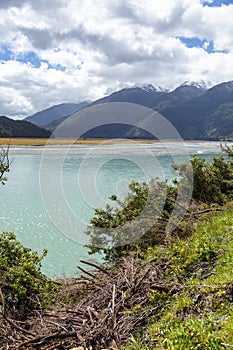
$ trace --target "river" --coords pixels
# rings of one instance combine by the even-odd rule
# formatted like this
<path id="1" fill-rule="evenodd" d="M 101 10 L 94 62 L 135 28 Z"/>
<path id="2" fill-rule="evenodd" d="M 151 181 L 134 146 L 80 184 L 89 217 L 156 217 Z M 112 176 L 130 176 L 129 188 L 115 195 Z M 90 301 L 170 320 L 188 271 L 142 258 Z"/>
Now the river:
<path id="1" fill-rule="evenodd" d="M 10 147 L 11 168 L 5 186 L 1 186 L 1 199 L 0 230 L 5 231 L 13 231 L 23 244 L 41 253 L 44 247 L 48 249 L 48 255 L 43 261 L 42 271 L 53 278 L 75 276 L 80 259 L 90 259 L 87 250 L 84 246 L 88 239 L 84 232 L 86 227 L 94 213 L 94 208 L 105 206 L 111 194 L 116 194 L 122 198 L 127 194 L 127 187 L 130 180 L 147 181 L 152 177 L 171 180 L 175 176 L 171 166 L 173 162 L 182 162 L 195 153 L 210 160 L 214 155 L 220 154 L 219 142 L 188 142 L 184 144 L 179 142 L 160 143 L 156 142 L 148 144 L 109 144 L 103 143 L 97 146 L 91 145 L 34 147 Z M 66 211 L 78 221 L 68 222 L 64 215 Z M 95 259 L 99 260 L 102 258 L 96 255 Z M 62 199 L 62 206 L 58 205 Z"/>

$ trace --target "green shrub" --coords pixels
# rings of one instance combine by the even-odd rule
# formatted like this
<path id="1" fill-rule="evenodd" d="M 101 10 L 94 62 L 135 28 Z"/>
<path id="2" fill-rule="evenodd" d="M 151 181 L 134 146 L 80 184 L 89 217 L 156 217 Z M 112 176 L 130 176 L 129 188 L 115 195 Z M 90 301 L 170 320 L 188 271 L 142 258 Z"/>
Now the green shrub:
<path id="1" fill-rule="evenodd" d="M 204 158 L 199 158 L 194 155 L 191 161 L 193 172 L 193 193 L 192 195 L 193 199 L 204 203 L 209 204 L 216 203 L 221 205 L 225 203 L 227 200 L 232 199 L 233 193 L 233 163 L 231 159 L 225 160 L 223 156 L 214 157 L 211 163 L 206 162 Z M 174 167 L 178 172 L 180 177 L 185 177 L 189 176 L 189 171 L 186 164 L 182 164 L 180 165 L 175 165 Z"/>
<path id="2" fill-rule="evenodd" d="M 227 146 L 222 146 L 222 150 L 226 153 L 227 157 L 226 161 L 223 156 L 213 158 L 212 162 L 208 163 L 202 158 L 198 158 L 195 154 L 189 163 L 177 165 L 173 166 L 178 176 L 174 181 L 173 187 L 156 178 L 151 180 L 149 184 L 141 183 L 133 181 L 129 184 L 129 194 L 122 202 L 114 194 L 110 199 L 116 204 L 115 206 L 107 205 L 105 209 L 96 209 L 95 215 L 91 220 L 86 233 L 90 236 L 89 245 L 90 253 L 103 252 L 104 258 L 108 261 L 114 260 L 128 252 L 142 252 L 153 246 L 164 242 L 166 238 L 166 226 L 174 207 L 178 191 L 181 187 L 184 189 L 191 184 L 193 185 L 192 202 L 196 202 L 198 206 L 203 205 L 222 205 L 233 198 L 233 149 Z M 174 224 L 173 233 L 182 237 L 190 232 L 192 223 L 189 219 L 189 215 L 184 216 L 184 221 L 175 220 Z M 155 218 L 153 225 L 147 226 L 151 218 Z M 143 210 L 146 205 L 146 216 L 144 216 Z M 180 211 L 188 209 L 181 206 Z M 126 237 L 131 237 L 128 241 Z"/>
<path id="3" fill-rule="evenodd" d="M 41 272 L 41 261 L 46 255 L 46 250 L 40 255 L 28 248 L 23 246 L 20 242 L 16 240 L 14 233 L 9 233 L 5 232 L 0 235 L 0 292 L 0 309 L 5 312 L 17 315 L 21 317 L 32 310 L 45 307 L 49 305 L 57 288 L 55 284 Z"/>
<path id="4" fill-rule="evenodd" d="M 91 254 L 98 252 L 103 252 L 105 259 L 109 261 L 114 260 L 128 252 L 146 251 L 149 247 L 163 242 L 165 238 L 164 232 L 167 221 L 171 212 L 174 207 L 177 192 L 177 188 L 169 185 L 164 181 L 160 181 L 156 178 L 151 180 L 149 184 L 132 181 L 129 185 L 129 194 L 122 202 L 114 194 L 110 199 L 117 204 L 114 206 L 107 205 L 105 209 L 95 209 L 95 217 L 91 219 L 91 223 L 86 232 L 90 237 L 89 249 Z M 145 213 L 142 211 L 146 207 Z M 108 229 L 106 232 L 104 229 Z"/>

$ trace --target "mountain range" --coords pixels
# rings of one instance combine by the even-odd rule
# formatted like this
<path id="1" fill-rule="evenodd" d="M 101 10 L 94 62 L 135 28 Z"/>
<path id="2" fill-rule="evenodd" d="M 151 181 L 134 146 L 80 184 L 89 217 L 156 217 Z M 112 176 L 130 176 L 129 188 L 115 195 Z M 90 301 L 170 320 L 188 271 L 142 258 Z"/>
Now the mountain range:
<path id="1" fill-rule="evenodd" d="M 75 103 L 65 103 L 51 107 L 28 117 L 23 121 L 32 123 L 51 132 L 55 130 L 64 120 L 73 114 L 80 111 L 87 111 L 88 107 L 100 106 L 107 103 L 119 102 L 137 104 L 154 110 L 166 118 L 177 130 L 184 139 L 223 140 L 233 140 L 233 81 L 228 81 L 208 88 L 204 82 L 186 82 L 171 91 L 151 85 L 151 84 L 122 89 L 102 98 L 92 102 L 87 101 Z M 142 129 L 129 124 L 117 123 L 110 123 L 93 128 L 83 135 L 83 137 L 94 138 L 151 138 L 152 136 Z"/>

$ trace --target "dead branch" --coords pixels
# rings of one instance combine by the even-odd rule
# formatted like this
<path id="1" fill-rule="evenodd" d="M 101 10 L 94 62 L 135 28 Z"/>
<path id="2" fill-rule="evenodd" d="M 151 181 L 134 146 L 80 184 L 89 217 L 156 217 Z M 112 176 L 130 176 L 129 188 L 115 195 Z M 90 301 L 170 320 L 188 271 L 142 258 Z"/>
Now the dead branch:
<path id="1" fill-rule="evenodd" d="M 95 278 L 94 274 L 93 274 L 78 266 L 77 267 L 79 270 L 93 278 Z"/>
<path id="2" fill-rule="evenodd" d="M 100 266 L 95 263 L 82 260 L 79 261 L 82 263 L 88 265 L 97 269 L 104 273 L 109 274 L 109 271 L 101 266 Z"/>
<path id="3" fill-rule="evenodd" d="M 193 215 L 200 215 L 208 212 L 217 211 L 223 211 L 223 209 L 219 208 L 206 208 L 208 209 L 201 210 L 197 212 L 194 212 Z"/>

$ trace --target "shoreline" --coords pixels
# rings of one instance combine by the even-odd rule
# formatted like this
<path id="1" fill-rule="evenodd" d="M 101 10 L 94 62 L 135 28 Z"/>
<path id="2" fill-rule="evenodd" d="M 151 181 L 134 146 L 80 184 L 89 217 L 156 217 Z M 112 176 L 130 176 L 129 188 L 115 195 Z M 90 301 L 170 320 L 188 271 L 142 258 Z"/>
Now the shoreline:
<path id="1" fill-rule="evenodd" d="M 169 154 L 175 157 L 178 156 L 183 156 L 183 158 L 190 157 L 194 154 L 200 155 L 202 154 L 221 153 L 220 141 L 212 141 L 188 140 L 184 141 L 180 140 L 137 140 L 115 139 L 105 140 L 101 139 L 70 140 L 72 139 L 40 139 L 38 142 L 38 139 L 0 139 L 0 143 L 4 147 L 3 142 L 10 147 L 10 153 L 17 155 L 27 154 L 52 155 L 67 155 L 67 154 L 96 156 L 101 155 L 121 156 L 158 155 L 165 155 Z M 233 145 L 232 142 L 227 145 Z"/>
<path id="2" fill-rule="evenodd" d="M 36 138 L 0 138 L 0 145 L 5 146 L 3 145 L 18 146 L 36 146 L 59 145 L 91 145 L 108 144 L 112 145 L 117 144 L 153 144 L 160 143 L 161 141 L 165 142 L 169 142 L 199 143 L 207 142 L 210 143 L 230 143 L 233 141 L 207 140 L 161 140 L 137 139 L 68 139 Z"/>

